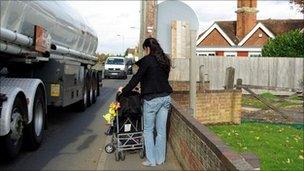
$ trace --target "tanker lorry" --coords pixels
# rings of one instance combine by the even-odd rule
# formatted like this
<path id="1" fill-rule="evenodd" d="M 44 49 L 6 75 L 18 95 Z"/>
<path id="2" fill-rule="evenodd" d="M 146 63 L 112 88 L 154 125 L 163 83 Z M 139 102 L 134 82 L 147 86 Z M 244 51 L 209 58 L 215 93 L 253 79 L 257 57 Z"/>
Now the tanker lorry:
<path id="1" fill-rule="evenodd" d="M 1 22 L 0 39 L 0 142 L 1 156 L 5 156 L 5 158 L 13 158 L 17 156 L 22 145 L 31 150 L 37 149 L 43 140 L 45 130 L 47 123 L 47 109 L 52 106 L 57 107 L 65 107 L 69 105 L 76 104 L 82 111 L 95 102 L 98 95 L 101 78 L 100 73 L 90 68 L 97 63 L 97 58 L 95 54 L 98 42 L 96 32 L 87 24 L 86 20 L 70 7 L 67 1 L 0 1 Z"/>

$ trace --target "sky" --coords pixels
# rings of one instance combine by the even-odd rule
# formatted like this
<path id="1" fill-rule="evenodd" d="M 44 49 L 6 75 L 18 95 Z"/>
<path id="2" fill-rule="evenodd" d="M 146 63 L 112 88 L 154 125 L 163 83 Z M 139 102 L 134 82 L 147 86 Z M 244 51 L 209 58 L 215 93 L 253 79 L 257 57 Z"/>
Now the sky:
<path id="1" fill-rule="evenodd" d="M 123 54 L 128 47 L 133 47 L 137 44 L 139 39 L 140 13 L 140 1 L 136 1 L 69 1 L 69 4 L 82 15 L 87 19 L 91 26 L 97 33 L 99 41 L 97 51 L 99 53 Z M 200 25 L 198 34 L 202 32 L 210 26 L 214 21 L 229 20 L 236 20 L 236 14 L 235 12 L 237 4 L 237 0 L 227 0 L 223 1 L 215 0 L 211 1 L 205 0 L 188 1 L 182 1 L 187 4 L 196 12 Z M 271 0 L 272 1 L 259 0 L 257 9 L 258 9 L 257 19 L 303 19 L 303 14 L 299 13 L 297 7 L 290 4 L 288 0 L 286 1 L 281 0 L 277 1 Z"/>

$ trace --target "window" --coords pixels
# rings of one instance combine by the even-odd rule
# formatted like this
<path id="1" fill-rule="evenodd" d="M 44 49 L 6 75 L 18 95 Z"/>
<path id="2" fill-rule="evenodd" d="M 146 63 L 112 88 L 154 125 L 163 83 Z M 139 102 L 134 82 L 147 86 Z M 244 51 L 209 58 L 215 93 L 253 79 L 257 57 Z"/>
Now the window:
<path id="1" fill-rule="evenodd" d="M 224 56 L 227 57 L 236 57 L 237 56 L 237 52 L 224 52 Z"/>
<path id="2" fill-rule="evenodd" d="M 215 56 L 215 52 L 201 52 L 196 54 L 198 54 L 198 56 Z"/>
<path id="3" fill-rule="evenodd" d="M 250 57 L 261 57 L 261 55 L 262 57 L 261 52 L 249 52 L 248 55 Z"/>
<path id="4" fill-rule="evenodd" d="M 124 65 L 124 59 L 116 58 L 108 58 L 107 62 L 105 63 L 107 64 L 122 65 Z"/>

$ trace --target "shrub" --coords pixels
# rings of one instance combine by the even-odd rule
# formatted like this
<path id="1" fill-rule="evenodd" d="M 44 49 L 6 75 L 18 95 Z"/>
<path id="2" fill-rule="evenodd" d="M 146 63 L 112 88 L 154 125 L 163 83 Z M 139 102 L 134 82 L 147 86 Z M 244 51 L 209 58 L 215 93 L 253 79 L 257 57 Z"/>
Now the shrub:
<path id="1" fill-rule="evenodd" d="M 262 56 L 269 57 L 303 57 L 304 59 L 304 34 L 302 33 L 298 30 L 294 30 L 283 34 L 278 36 L 274 39 L 269 39 L 266 45 L 263 46 L 262 52 Z"/>

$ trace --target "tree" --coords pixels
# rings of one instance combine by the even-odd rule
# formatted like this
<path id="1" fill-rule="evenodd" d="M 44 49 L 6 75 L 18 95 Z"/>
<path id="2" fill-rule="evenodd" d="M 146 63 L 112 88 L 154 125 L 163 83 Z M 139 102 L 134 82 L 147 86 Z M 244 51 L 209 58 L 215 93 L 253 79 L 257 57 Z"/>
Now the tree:
<path id="1" fill-rule="evenodd" d="M 99 63 L 100 63 L 104 62 L 107 58 L 108 56 L 109 58 L 109 54 L 99 53 L 101 54 L 97 53 L 96 55 Z"/>
<path id="2" fill-rule="evenodd" d="M 266 45 L 263 46 L 262 52 L 262 56 L 271 57 L 303 57 L 304 59 L 304 34 L 302 33 L 298 30 L 294 30 L 283 34 L 278 36 L 274 39 L 269 39 Z"/>
<path id="3" fill-rule="evenodd" d="M 300 9 L 300 12 L 304 14 L 304 0 L 290 0 L 290 3 L 296 4 Z"/>

